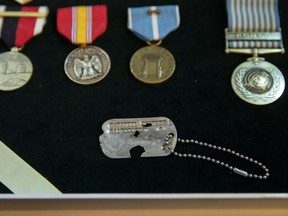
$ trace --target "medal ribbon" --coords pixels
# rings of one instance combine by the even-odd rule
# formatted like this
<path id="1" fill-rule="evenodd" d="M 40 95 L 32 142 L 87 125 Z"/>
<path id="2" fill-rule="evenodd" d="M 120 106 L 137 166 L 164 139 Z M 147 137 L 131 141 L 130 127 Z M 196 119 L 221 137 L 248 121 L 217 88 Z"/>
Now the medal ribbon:
<path id="1" fill-rule="evenodd" d="M 44 27 L 46 23 L 46 18 L 23 17 L 0 17 L 0 35 L 1 39 L 5 42 L 8 47 L 22 47 L 31 39 L 42 32 Z M 8 11 L 35 12 L 48 13 L 48 7 L 44 6 L 28 6 L 16 7 L 6 6 L 0 5 L 0 11 Z"/>
<path id="2" fill-rule="evenodd" d="M 139 7 L 132 7 L 128 8 L 128 27 L 136 36 L 142 40 L 147 41 L 158 41 L 164 39 L 169 33 L 178 28 L 180 24 L 180 20 L 179 9 L 178 5 L 168 5 L 166 6 L 161 6 Z"/>
<path id="3" fill-rule="evenodd" d="M 228 28 L 229 32 L 280 32 L 280 20 L 278 8 L 278 0 L 226 0 L 226 4 L 228 16 Z M 274 40 L 264 39 L 262 40 L 252 40 L 246 41 L 237 40 L 229 41 L 229 48 L 283 48 L 282 40 Z"/>
<path id="4" fill-rule="evenodd" d="M 107 9 L 106 5 L 98 5 L 96 6 L 78 6 L 63 8 L 58 9 L 57 14 L 57 28 L 60 34 L 61 34 L 74 44 L 80 45 L 81 44 L 90 44 L 97 38 L 105 32 L 107 28 Z"/>

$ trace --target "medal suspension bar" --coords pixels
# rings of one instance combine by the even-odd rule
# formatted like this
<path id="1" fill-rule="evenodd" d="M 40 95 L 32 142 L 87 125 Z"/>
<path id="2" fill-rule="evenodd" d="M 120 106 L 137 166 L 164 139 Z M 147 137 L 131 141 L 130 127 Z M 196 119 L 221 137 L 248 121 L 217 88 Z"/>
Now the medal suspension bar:
<path id="1" fill-rule="evenodd" d="M 283 46 L 278 48 L 252 48 L 254 47 L 246 48 L 230 48 L 229 43 L 229 42 L 234 41 L 281 41 L 282 39 L 281 29 L 279 28 L 277 32 L 229 32 L 227 28 L 225 30 L 225 39 L 226 47 L 225 51 L 227 54 L 232 53 L 247 54 L 251 54 L 255 55 L 255 53 L 260 54 L 283 53 L 282 54 L 286 51 L 285 50 Z"/>

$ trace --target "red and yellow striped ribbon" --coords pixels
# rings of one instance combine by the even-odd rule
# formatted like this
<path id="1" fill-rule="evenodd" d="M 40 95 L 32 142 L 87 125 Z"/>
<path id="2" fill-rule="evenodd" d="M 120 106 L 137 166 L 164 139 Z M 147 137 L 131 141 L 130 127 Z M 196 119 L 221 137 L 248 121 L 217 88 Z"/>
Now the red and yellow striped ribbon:
<path id="1" fill-rule="evenodd" d="M 107 23 L 107 10 L 105 5 L 99 5 L 95 6 L 77 6 L 66 8 L 62 8 L 58 9 L 57 18 L 57 27 L 59 32 L 70 40 L 73 44 L 88 44 L 92 43 L 94 39 L 95 39 L 106 31 Z"/>

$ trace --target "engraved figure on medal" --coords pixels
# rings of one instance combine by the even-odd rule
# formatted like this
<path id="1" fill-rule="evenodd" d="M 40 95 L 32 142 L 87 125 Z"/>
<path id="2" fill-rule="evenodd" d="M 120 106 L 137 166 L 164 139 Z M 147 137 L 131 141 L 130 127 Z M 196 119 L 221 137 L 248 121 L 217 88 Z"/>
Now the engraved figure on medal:
<path id="1" fill-rule="evenodd" d="M 105 78 L 109 71 L 111 66 L 110 59 L 108 55 L 105 51 L 98 47 L 94 46 L 86 46 L 77 48 L 70 53 L 67 57 L 64 66 L 65 72 L 68 77 L 74 82 L 85 85 L 93 84 L 98 82 Z"/>
<path id="2" fill-rule="evenodd" d="M 161 63 L 163 59 L 163 57 L 159 55 L 151 54 L 144 54 L 143 57 L 144 64 L 142 74 L 143 72 L 143 77 L 147 78 L 151 77 L 156 78 L 161 78 L 164 71 L 161 65 Z"/>
<path id="3" fill-rule="evenodd" d="M 32 75 L 33 71 L 33 67 L 31 62 L 28 57 L 27 57 L 23 54 L 16 51 L 13 51 L 9 52 L 5 52 L 0 54 L 0 90 L 6 91 L 10 91 L 15 90 L 22 87 L 23 86 L 29 81 Z"/>
<path id="4" fill-rule="evenodd" d="M 176 66 L 174 57 L 168 50 L 162 47 L 155 45 L 150 45 L 152 46 L 147 46 L 140 49 L 135 52 L 132 57 L 130 61 L 130 69 L 134 77 L 139 80 L 145 83 L 152 84 L 156 84 L 161 83 L 165 81 L 171 77 L 174 72 Z"/>
<path id="5" fill-rule="evenodd" d="M 247 90 L 256 94 L 262 94 L 266 93 L 272 88 L 274 83 L 273 78 L 269 72 L 262 68 L 252 68 L 245 73 L 243 79 L 243 84 L 246 86 Z"/>
<path id="6" fill-rule="evenodd" d="M 277 100 L 282 94 L 284 90 L 285 86 L 285 81 L 283 76 L 281 72 L 277 67 L 270 63 L 263 60 L 258 61 L 260 62 L 256 62 L 249 60 L 241 64 L 234 70 L 231 81 L 233 89 L 238 96 L 245 101 L 252 104 L 259 105 L 265 105 L 273 102 Z"/>
<path id="7" fill-rule="evenodd" d="M 89 57 L 89 56 L 85 54 L 81 58 L 84 60 L 80 60 L 79 58 L 76 58 L 74 61 L 74 72 L 76 76 L 79 80 L 83 80 L 92 79 L 98 76 L 102 75 L 102 64 L 100 59 L 97 55 L 93 55 L 90 60 Z"/>

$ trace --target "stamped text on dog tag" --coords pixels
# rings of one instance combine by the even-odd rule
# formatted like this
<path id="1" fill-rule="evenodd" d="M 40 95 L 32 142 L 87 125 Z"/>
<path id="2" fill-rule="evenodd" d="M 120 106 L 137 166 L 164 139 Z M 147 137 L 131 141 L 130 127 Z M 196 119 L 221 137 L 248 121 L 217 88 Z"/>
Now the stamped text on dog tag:
<path id="1" fill-rule="evenodd" d="M 174 149 L 176 147 L 177 139 L 177 133 L 176 128 L 172 121 L 165 117 L 158 117 L 156 118 L 142 118 L 120 119 L 112 119 L 107 121 L 102 125 L 103 133 L 100 137 L 100 145 L 102 150 L 105 155 L 111 158 L 131 158 L 130 150 L 137 146 L 141 146 L 145 151 L 140 157 L 155 157 L 166 156 L 171 154 L 171 149 Z M 170 135 L 169 143 L 165 142 L 166 135 Z"/>

